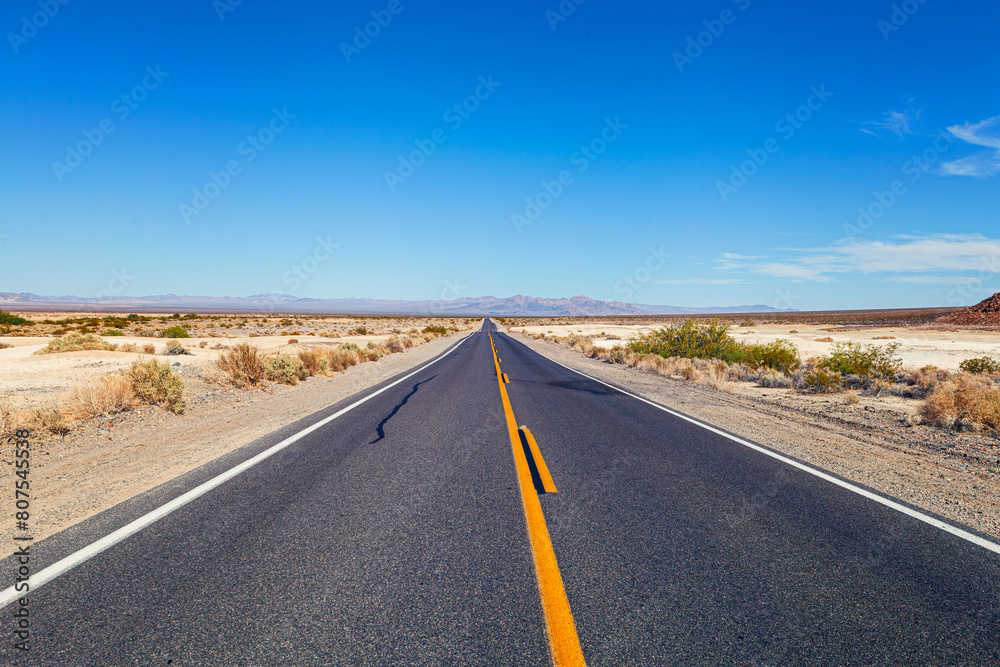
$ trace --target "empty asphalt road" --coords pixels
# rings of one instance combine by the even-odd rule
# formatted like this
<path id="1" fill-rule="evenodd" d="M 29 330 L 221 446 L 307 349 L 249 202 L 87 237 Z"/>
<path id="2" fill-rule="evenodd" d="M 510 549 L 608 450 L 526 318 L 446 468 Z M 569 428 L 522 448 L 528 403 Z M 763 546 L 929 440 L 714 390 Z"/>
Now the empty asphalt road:
<path id="1" fill-rule="evenodd" d="M 14 649 L 15 603 L 3 609 L 2 665 L 548 665 L 557 642 L 575 643 L 587 665 L 1000 665 L 1000 556 L 997 552 L 557 365 L 508 337 L 488 322 L 435 362 L 356 396 L 32 547 L 34 573 L 65 557 L 72 566 L 29 594 L 30 652 Z M 250 466 L 90 558 L 74 557 L 80 549 L 249 461 Z M 540 507 L 545 536 L 531 528 L 531 507 Z M 521 424 L 531 431 L 545 465 L 534 457 Z M 290 444 L 285 438 L 340 413 Z M 0 566 L 13 583 L 16 561 L 8 557 Z M 546 467 L 558 492 L 542 494 Z M 567 617 L 545 600 L 568 601 Z M 580 665 L 570 646 L 563 663 Z M 521 456 L 529 477 L 514 464 Z M 342 409 L 381 391 L 345 413 Z"/>

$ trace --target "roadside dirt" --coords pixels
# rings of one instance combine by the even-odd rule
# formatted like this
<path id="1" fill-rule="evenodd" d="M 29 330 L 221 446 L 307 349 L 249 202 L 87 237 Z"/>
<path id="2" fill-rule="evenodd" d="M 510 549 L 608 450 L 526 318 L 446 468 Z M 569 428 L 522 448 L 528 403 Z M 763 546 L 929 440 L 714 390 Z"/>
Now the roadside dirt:
<path id="1" fill-rule="evenodd" d="M 32 508 L 31 521 L 36 542 L 285 426 L 404 371 L 430 360 L 472 332 L 462 331 L 375 361 L 354 366 L 335 377 L 314 376 L 294 387 L 274 384 L 263 390 L 239 391 L 204 381 L 201 365 L 182 365 L 176 368 L 185 383 L 186 413 L 176 416 L 158 407 L 141 409 L 109 417 L 79 422 L 63 437 L 34 433 L 31 473 Z M 0 488 L 14 488 L 13 447 L 4 445 L 0 458 Z M 14 533 L 14 513 L 3 511 L 0 526 L 3 535 Z"/>
<path id="2" fill-rule="evenodd" d="M 970 433 L 957 433 L 914 423 L 916 401 L 898 398 L 862 398 L 859 404 L 849 405 L 839 396 L 806 396 L 785 390 L 760 388 L 748 383 L 731 383 L 718 389 L 594 359 L 550 341 L 514 334 L 516 339 L 563 364 L 742 437 L 1000 539 L 1000 450 L 996 439 Z"/>

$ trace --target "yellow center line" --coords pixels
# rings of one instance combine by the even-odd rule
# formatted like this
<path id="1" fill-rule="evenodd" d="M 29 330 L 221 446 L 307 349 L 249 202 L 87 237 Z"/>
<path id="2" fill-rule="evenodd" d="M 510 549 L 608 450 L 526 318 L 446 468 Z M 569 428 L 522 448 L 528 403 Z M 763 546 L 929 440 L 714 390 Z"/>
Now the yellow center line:
<path id="1" fill-rule="evenodd" d="M 519 432 L 500 369 L 499 358 L 493 345 L 496 372 L 519 482 L 519 488 L 532 550 L 552 659 L 555 667 L 586 667 L 585 661 L 572 614 L 538 495 L 535 491 L 529 467 L 520 440 Z M 539 454 L 536 464 L 542 459 Z"/>
<path id="2" fill-rule="evenodd" d="M 521 426 L 520 430 L 524 433 L 537 470 L 543 486 L 543 490 L 547 493 L 556 493 L 557 489 L 552 477 L 543 458 L 534 436 L 526 426 Z"/>

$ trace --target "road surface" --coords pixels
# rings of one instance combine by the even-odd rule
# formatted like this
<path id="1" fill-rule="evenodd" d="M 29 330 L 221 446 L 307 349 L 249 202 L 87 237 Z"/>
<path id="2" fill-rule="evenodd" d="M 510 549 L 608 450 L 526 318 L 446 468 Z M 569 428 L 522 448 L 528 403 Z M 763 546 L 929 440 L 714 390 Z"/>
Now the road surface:
<path id="1" fill-rule="evenodd" d="M 476 332 L 429 366 L 363 392 L 372 398 L 344 412 L 359 395 L 31 547 L 33 573 L 65 557 L 72 566 L 29 594 L 30 652 L 14 649 L 16 601 L 4 608 L 0 664 L 48 665 L 548 665 L 558 641 L 574 642 L 589 665 L 1000 665 L 1000 554 L 558 365 L 503 334 L 489 320 Z M 243 463 L 250 466 L 90 558 L 78 551 Z M 546 535 L 529 534 L 530 506 L 538 506 Z M 547 594 L 567 602 L 568 620 L 545 605 Z M 0 565 L 11 583 L 17 566 L 9 557 Z M 521 425 L 530 429 L 541 457 L 534 456 Z M 559 491 L 544 494 L 543 468 Z M 540 573 L 548 559 L 557 569 L 555 579 Z M 515 456 L 525 457 L 529 477 L 519 474 Z M 571 651 L 563 654 L 562 664 L 579 664 Z M 288 445 L 287 437 L 322 424 Z"/>

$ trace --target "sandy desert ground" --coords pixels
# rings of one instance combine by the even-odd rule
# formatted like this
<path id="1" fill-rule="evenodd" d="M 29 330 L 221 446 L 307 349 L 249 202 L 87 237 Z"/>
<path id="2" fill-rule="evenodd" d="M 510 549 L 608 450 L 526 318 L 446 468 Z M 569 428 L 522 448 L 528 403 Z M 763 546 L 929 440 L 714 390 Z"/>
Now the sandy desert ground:
<path id="1" fill-rule="evenodd" d="M 904 368 L 916 369 L 929 365 L 956 372 L 960 363 L 966 359 L 985 356 L 1000 358 L 1000 332 L 969 329 L 918 327 L 832 327 L 828 324 L 796 324 L 790 326 L 786 324 L 768 324 L 749 327 L 735 326 L 730 331 L 739 342 L 764 343 L 779 339 L 789 340 L 798 348 L 803 359 L 828 354 L 835 343 L 885 344 L 893 341 L 900 344 L 897 354 L 902 360 Z M 606 348 L 622 345 L 641 335 L 663 326 L 659 323 L 624 325 L 607 322 L 592 322 L 585 326 L 574 324 L 519 326 L 512 327 L 511 331 L 551 337 L 564 337 L 573 333 L 591 338 L 595 345 Z M 833 342 L 816 340 L 830 338 Z"/>

